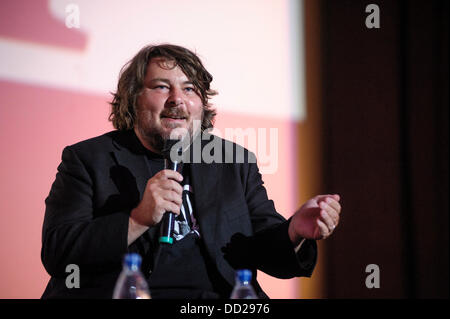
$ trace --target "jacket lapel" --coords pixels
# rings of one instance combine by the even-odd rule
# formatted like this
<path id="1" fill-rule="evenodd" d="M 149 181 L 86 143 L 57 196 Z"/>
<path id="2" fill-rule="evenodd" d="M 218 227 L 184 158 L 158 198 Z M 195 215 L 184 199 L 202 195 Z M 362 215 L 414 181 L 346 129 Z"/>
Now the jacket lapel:
<path id="1" fill-rule="evenodd" d="M 122 134 L 118 134 L 113 140 L 115 150 L 112 155 L 114 157 L 115 161 L 118 166 L 126 168 L 132 178 L 134 178 L 139 195 L 139 199 L 141 199 L 147 182 L 151 175 L 149 168 L 146 162 L 145 154 L 145 150 L 134 133 L 133 131 L 127 131 Z"/>
<path id="2" fill-rule="evenodd" d="M 122 166 L 128 169 L 131 176 L 133 176 L 138 193 L 138 201 L 142 199 L 148 179 L 155 173 L 151 171 L 147 163 L 145 156 L 146 151 L 138 139 L 133 131 L 128 131 L 120 134 L 113 140 L 115 150 L 112 155 L 115 159 L 117 165 Z M 157 227 L 151 227 L 147 232 L 150 237 L 152 244 L 156 238 Z"/>
<path id="3" fill-rule="evenodd" d="M 221 188 L 222 174 L 221 164 L 213 162 L 211 163 L 205 163 L 203 158 L 200 156 L 204 150 L 204 147 L 215 137 L 208 134 L 199 134 L 196 139 L 201 139 L 193 142 L 201 145 L 200 149 L 194 146 L 190 155 L 191 164 L 191 176 L 194 193 L 195 207 L 194 214 L 198 222 L 200 228 L 200 232 L 207 251 L 213 261 L 217 263 L 219 257 L 218 253 L 216 236 L 220 233 L 219 229 L 220 225 L 218 213 L 220 209 L 219 193 Z M 201 153 L 193 154 L 196 151 Z"/>
<path id="4" fill-rule="evenodd" d="M 215 246 L 215 238 L 217 223 L 217 189 L 216 185 L 221 176 L 218 176 L 220 170 L 217 169 L 217 164 L 193 163 L 191 166 L 191 175 L 194 192 L 195 208 L 194 214 L 199 224 L 201 236 L 202 236 L 208 252 L 213 259 L 213 261 L 216 257 Z"/>

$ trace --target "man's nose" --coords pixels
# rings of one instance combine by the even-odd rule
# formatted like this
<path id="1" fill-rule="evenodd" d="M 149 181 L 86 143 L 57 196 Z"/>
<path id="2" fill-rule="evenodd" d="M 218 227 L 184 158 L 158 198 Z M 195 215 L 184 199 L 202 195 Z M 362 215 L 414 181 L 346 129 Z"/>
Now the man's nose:
<path id="1" fill-rule="evenodd" d="M 172 88 L 170 92 L 170 94 L 168 98 L 167 103 L 169 107 L 178 106 L 182 104 L 183 104 L 183 102 L 182 93 L 180 89 L 176 88 Z"/>

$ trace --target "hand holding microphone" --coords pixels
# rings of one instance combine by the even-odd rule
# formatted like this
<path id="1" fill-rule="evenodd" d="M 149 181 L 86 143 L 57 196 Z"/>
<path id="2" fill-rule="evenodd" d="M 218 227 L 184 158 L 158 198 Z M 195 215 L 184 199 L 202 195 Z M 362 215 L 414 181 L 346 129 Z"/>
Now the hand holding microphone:
<path id="1" fill-rule="evenodd" d="M 165 159 L 165 169 L 180 173 L 182 173 L 182 163 L 179 159 L 182 154 L 182 148 L 180 147 L 174 150 L 173 147 L 175 147 L 179 144 L 180 140 L 167 140 L 165 143 L 164 148 L 162 152 Z M 172 211 L 167 211 L 162 218 L 162 225 L 161 223 L 159 242 L 163 244 L 173 244 L 173 236 L 174 224 L 176 216 Z M 178 158 L 173 158 L 170 154 L 174 155 L 178 155 Z"/>
<path id="2" fill-rule="evenodd" d="M 170 169 L 170 163 L 166 163 L 167 168 L 159 172 L 148 180 L 142 199 L 138 206 L 131 211 L 130 218 L 130 224 L 135 224 L 129 227 L 129 232 L 135 232 L 129 238 L 129 244 L 144 232 L 147 228 L 143 227 L 151 227 L 161 222 L 164 216 L 170 213 L 177 215 L 180 213 L 182 202 L 182 195 L 183 189 L 181 183 L 184 177 L 176 170 Z M 181 165 L 175 167 L 181 171 Z"/>

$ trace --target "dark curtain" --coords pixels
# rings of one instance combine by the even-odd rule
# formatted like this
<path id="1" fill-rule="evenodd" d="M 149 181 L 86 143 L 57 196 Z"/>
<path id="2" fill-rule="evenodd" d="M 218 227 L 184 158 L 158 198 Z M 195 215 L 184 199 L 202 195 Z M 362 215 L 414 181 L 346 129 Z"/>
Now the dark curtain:
<path id="1" fill-rule="evenodd" d="M 328 298 L 449 298 L 448 163 L 448 108 L 448 1 L 387 1 L 321 0 L 323 89 L 324 151 L 325 191 L 342 194 L 343 211 L 340 226 L 332 237 L 326 241 L 326 260 L 325 293 Z M 380 28 L 368 29 L 365 24 L 367 4 L 376 3 L 380 10 Z M 365 283 L 367 275 L 366 266 L 370 264 L 377 264 L 380 270 L 380 288 L 367 288 Z"/>

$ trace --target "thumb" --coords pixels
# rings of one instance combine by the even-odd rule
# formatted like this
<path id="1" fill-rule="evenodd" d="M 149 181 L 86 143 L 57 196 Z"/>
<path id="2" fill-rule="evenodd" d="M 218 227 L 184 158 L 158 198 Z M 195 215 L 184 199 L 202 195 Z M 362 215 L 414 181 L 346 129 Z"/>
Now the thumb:
<path id="1" fill-rule="evenodd" d="M 339 201 L 339 195 L 335 195 L 327 194 L 325 195 L 319 195 L 315 196 L 315 201 L 316 199 L 317 203 L 319 203 L 326 200 L 326 199 L 331 197 L 332 198 L 338 201 Z"/>
<path id="2" fill-rule="evenodd" d="M 317 204 L 319 204 L 324 201 L 326 201 L 327 198 L 331 198 L 337 201 L 338 203 L 340 200 L 340 195 L 336 194 L 330 195 L 332 194 L 328 194 L 326 195 L 318 195 L 314 197 L 315 200 Z"/>
<path id="3" fill-rule="evenodd" d="M 336 194 L 332 195 L 332 196 L 336 201 L 340 201 L 340 195 Z"/>

